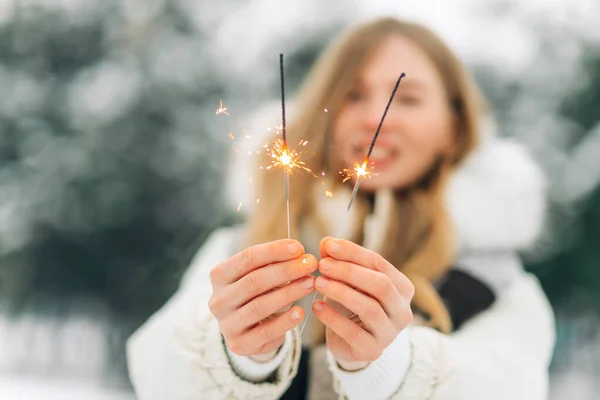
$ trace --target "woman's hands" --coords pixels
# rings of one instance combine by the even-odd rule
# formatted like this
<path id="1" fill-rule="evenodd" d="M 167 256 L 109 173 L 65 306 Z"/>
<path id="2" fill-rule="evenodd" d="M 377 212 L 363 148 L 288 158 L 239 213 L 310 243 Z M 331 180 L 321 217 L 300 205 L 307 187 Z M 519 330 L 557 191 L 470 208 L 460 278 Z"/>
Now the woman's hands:
<path id="1" fill-rule="evenodd" d="M 377 253 L 366 249 L 349 241 L 327 237 L 321 241 L 320 247 L 321 259 L 319 269 L 323 276 L 316 278 L 315 289 L 325 296 L 324 301 L 316 301 L 313 305 L 313 310 L 317 318 L 326 325 L 326 335 L 327 345 L 343 369 L 352 370 L 364 368 L 368 363 L 377 359 L 398 334 L 412 322 L 412 313 L 410 303 L 415 290 L 409 279 Z"/>
<path id="2" fill-rule="evenodd" d="M 218 321 L 220 330 L 229 349 L 235 354 L 252 357 L 260 361 L 265 361 L 274 356 L 278 348 L 283 344 L 286 332 L 292 329 L 301 322 L 304 316 L 303 308 L 297 306 L 286 310 L 291 304 L 310 293 L 314 290 L 314 278 L 310 275 L 319 266 L 315 257 L 304 253 L 304 249 L 300 243 L 293 240 L 285 239 L 250 247 L 230 258 L 212 269 L 210 277 L 213 288 L 213 293 L 209 301 L 209 309 Z"/>

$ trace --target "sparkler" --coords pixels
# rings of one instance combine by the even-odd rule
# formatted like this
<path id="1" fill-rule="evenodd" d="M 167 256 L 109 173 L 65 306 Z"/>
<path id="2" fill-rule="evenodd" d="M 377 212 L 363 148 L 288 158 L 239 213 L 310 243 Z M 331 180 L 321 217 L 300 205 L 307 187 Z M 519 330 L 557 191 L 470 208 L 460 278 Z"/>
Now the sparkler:
<path id="1" fill-rule="evenodd" d="M 286 129 L 285 108 L 284 74 L 283 63 L 283 54 L 280 54 L 280 71 L 281 93 L 282 119 L 282 124 L 281 128 L 282 136 L 282 152 L 279 160 L 284 168 L 284 179 L 286 203 L 287 221 L 287 235 L 289 239 L 291 237 L 290 214 L 289 184 L 289 171 L 291 168 L 293 158 L 290 154 L 287 145 Z"/>
<path id="2" fill-rule="evenodd" d="M 270 169 L 274 167 L 278 167 L 283 168 L 284 174 L 284 181 L 286 204 L 287 226 L 287 237 L 291 238 L 290 207 L 290 201 L 289 178 L 294 169 L 301 169 L 308 172 L 312 172 L 300 159 L 300 153 L 294 150 L 290 150 L 288 146 L 286 128 L 285 92 L 283 62 L 283 54 L 280 54 L 280 72 L 281 94 L 282 124 L 276 128 L 277 132 L 281 134 L 281 138 L 274 141 L 271 148 L 266 146 L 267 152 L 273 159 L 272 164 L 265 169 Z M 307 141 L 301 140 L 298 144 L 306 147 Z"/>
<path id="3" fill-rule="evenodd" d="M 401 73 L 397 80 L 378 126 L 371 143 L 366 157 L 364 161 L 360 166 L 357 164 L 354 169 L 352 176 L 348 176 L 344 181 L 346 181 L 352 177 L 356 177 L 356 180 L 347 209 L 349 211 L 355 199 L 360 186 L 361 178 L 367 177 L 371 174 L 367 170 L 370 158 L 381 128 L 399 85 L 403 77 L 405 77 L 405 73 Z"/>
<path id="4" fill-rule="evenodd" d="M 301 169 L 308 172 L 312 172 L 305 164 L 304 162 L 300 160 L 300 153 L 294 150 L 289 150 L 282 139 L 276 139 L 273 143 L 271 147 L 265 146 L 267 154 L 270 154 L 273 163 L 265 168 L 269 170 L 275 167 L 281 167 L 288 175 L 292 173 L 294 169 Z M 301 144 L 306 144 L 306 141 L 302 141 Z M 286 191 L 286 199 L 288 196 L 288 191 Z"/>
<path id="5" fill-rule="evenodd" d="M 356 164 L 353 170 L 345 169 L 341 172 L 344 177 L 343 182 L 355 177 L 356 181 L 346 210 L 347 213 L 342 224 L 341 232 L 345 231 L 345 226 L 347 222 L 348 213 L 356 197 L 360 184 L 361 180 L 372 174 L 367 169 L 373 149 L 390 106 L 392 102 L 402 78 L 405 77 L 405 73 L 401 73 L 397 80 L 381 119 L 370 146 L 366 157 L 362 164 Z M 312 308 L 311 308 L 307 314 L 300 330 L 300 336 L 302 333 L 305 325 Z M 316 292 L 311 302 L 311 305 L 315 300 L 318 292 Z"/>

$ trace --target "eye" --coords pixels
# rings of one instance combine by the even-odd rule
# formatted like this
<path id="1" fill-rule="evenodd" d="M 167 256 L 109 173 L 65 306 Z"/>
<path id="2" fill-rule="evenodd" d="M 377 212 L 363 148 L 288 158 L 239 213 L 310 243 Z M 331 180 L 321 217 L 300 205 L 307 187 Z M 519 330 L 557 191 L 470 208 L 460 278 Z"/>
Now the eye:
<path id="1" fill-rule="evenodd" d="M 363 98 L 363 94 L 361 90 L 354 88 L 347 93 L 346 99 L 351 102 L 355 102 L 359 101 Z"/>
<path id="2" fill-rule="evenodd" d="M 418 105 L 422 103 L 422 99 L 419 96 L 410 94 L 403 94 L 399 96 L 398 96 L 396 100 L 399 103 L 405 105 L 414 106 Z"/>

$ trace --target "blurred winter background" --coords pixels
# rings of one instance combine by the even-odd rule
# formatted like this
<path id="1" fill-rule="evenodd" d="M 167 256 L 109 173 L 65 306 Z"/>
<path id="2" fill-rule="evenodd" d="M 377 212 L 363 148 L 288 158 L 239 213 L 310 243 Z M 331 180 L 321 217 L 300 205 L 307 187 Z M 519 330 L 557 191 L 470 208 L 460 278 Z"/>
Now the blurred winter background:
<path id="1" fill-rule="evenodd" d="M 243 139 L 246 120 L 259 105 L 278 98 L 278 53 L 285 52 L 288 93 L 292 94 L 323 47 L 347 24 L 376 15 L 392 15 L 423 21 L 443 36 L 471 68 L 495 108 L 502 134 L 523 140 L 547 172 L 551 185 L 551 216 L 546 237 L 526 257 L 528 268 L 540 277 L 558 315 L 558 343 L 552 366 L 552 399 L 592 399 L 600 390 L 600 28 L 600 3 L 596 0 L 485 0 L 406 1 L 358 0 L 341 2 L 252 0 L 0 0 L 0 399 L 134 399 L 126 376 L 124 339 L 172 294 L 191 256 L 213 228 L 239 220 L 233 201 L 225 202 L 224 180 L 227 157 Z M 221 98 L 231 116 L 215 116 Z"/>

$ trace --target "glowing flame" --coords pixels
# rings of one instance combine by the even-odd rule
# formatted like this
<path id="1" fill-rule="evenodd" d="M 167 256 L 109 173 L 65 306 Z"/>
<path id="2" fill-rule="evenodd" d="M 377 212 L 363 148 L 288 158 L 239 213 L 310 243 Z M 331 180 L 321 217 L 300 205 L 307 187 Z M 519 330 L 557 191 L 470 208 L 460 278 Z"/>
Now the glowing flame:
<path id="1" fill-rule="evenodd" d="M 283 155 L 282 153 L 279 159 L 282 165 L 285 166 L 289 166 L 292 161 L 292 159 L 290 155 L 287 151 L 284 151 Z"/>
<path id="2" fill-rule="evenodd" d="M 351 179 L 361 179 L 368 178 L 374 174 L 370 173 L 367 169 L 369 159 L 365 159 L 365 161 L 361 164 L 355 164 L 354 169 L 343 169 L 340 173 L 343 178 L 343 183 Z"/>

